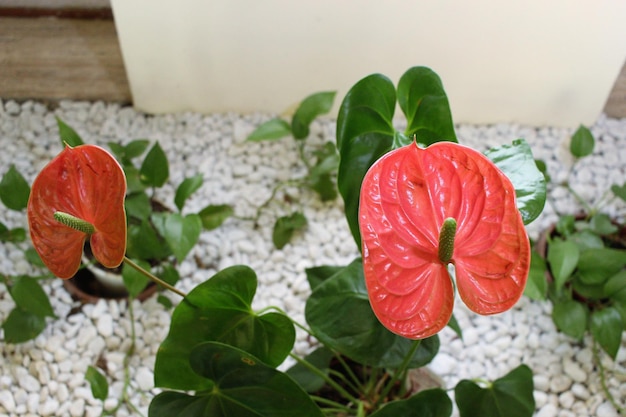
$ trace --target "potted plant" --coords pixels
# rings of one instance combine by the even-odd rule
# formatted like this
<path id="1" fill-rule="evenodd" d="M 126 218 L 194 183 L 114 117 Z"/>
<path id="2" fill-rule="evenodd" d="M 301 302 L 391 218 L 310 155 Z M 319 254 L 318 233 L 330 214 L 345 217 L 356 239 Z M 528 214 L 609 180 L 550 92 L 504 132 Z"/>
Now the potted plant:
<path id="1" fill-rule="evenodd" d="M 559 220 L 541 234 L 534 247 L 531 273 L 529 280 L 528 295 L 538 299 L 549 299 L 553 305 L 552 317 L 557 328 L 564 333 L 580 341 L 588 333 L 592 340 L 594 353 L 597 359 L 599 345 L 606 354 L 615 360 L 626 326 L 626 226 L 618 216 L 611 216 L 605 209 L 616 199 L 626 200 L 626 184 L 612 186 L 594 203 L 586 201 L 571 182 L 572 174 L 581 159 L 592 155 L 596 139 L 588 128 L 581 124 L 571 137 L 568 150 L 574 159 L 566 179 L 560 183 L 550 183 L 552 194 L 556 188 L 564 188 L 582 206 L 582 211 L 562 213 L 553 205 Z M 604 391 L 617 410 L 622 410 L 605 387 Z M 546 171 L 545 163 L 539 161 L 538 165 L 544 173 L 549 183 L 550 178 Z M 603 375 L 602 361 L 595 360 Z"/>

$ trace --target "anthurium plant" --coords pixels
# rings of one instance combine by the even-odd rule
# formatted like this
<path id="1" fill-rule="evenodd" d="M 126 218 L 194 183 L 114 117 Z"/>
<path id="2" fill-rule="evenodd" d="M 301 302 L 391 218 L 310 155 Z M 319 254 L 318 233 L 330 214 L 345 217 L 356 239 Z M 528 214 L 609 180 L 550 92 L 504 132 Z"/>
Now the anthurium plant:
<path id="1" fill-rule="evenodd" d="M 362 255 L 345 266 L 319 266 L 306 271 L 312 292 L 305 305 L 306 323 L 297 323 L 277 307 L 256 311 L 251 307 L 257 288 L 257 274 L 244 264 L 228 267 L 189 291 L 174 309 L 169 332 L 158 351 L 154 370 L 155 385 L 163 390 L 150 403 L 149 416 L 319 416 L 451 416 L 453 402 L 442 387 L 416 392 L 406 383 L 409 370 L 429 364 L 439 349 L 438 332 L 448 324 L 461 333 L 452 316 L 455 286 L 468 307 L 480 314 L 494 314 L 510 309 L 523 293 L 530 264 L 529 242 L 524 226 L 541 212 L 545 199 L 545 184 L 523 139 L 483 154 L 457 143 L 448 103 L 440 78 L 428 68 L 414 67 L 404 73 L 397 87 L 385 76 L 376 74 L 359 81 L 345 96 L 338 116 L 337 145 L 340 155 L 337 182 L 345 203 L 346 217 Z M 493 382 L 461 380 L 453 390 L 460 416 L 532 416 L 534 409 L 532 371 L 522 364 Z M 57 233 L 70 234 L 80 241 L 110 232 L 95 213 L 118 213 L 121 204 L 112 199 L 100 199 L 85 212 L 73 198 L 82 192 L 72 192 L 66 205 L 56 205 L 56 198 L 41 194 L 46 211 L 28 210 L 43 222 L 60 224 L 42 231 L 51 235 L 32 239 L 47 265 L 54 253 L 48 245 Z M 106 176 L 88 168 L 80 158 L 72 158 L 84 180 L 60 181 L 58 193 L 65 187 L 82 187 L 119 175 L 120 166 L 107 161 Z M 315 339 L 316 349 L 305 358 L 292 354 L 297 326 Z M 397 102 L 407 119 L 407 130 L 398 133 L 392 123 Z M 80 145 L 64 150 L 61 155 L 101 154 L 95 147 Z M 290 356 L 297 364 L 284 372 L 278 368 Z M 116 240 L 122 241 L 122 227 L 117 228 Z M 141 271 L 141 266 L 131 262 L 130 266 Z"/>

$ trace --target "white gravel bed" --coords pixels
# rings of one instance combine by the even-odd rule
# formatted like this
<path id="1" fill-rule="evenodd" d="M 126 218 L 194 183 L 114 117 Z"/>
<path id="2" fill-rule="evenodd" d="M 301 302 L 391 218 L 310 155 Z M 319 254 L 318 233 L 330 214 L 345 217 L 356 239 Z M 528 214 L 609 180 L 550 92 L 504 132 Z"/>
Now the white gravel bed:
<path id="1" fill-rule="evenodd" d="M 104 103 L 64 102 L 52 111 L 39 102 L 0 102 L 0 163 L 2 175 L 12 162 L 30 183 L 42 167 L 61 150 L 55 115 L 74 127 L 86 142 L 99 144 L 143 138 L 159 142 L 170 159 L 170 184 L 178 185 L 185 176 L 202 173 L 206 183 L 188 202 L 187 209 L 193 212 L 209 204 L 232 204 L 238 216 L 250 216 L 278 182 L 304 173 L 291 138 L 275 142 L 245 143 L 246 134 L 271 115 L 190 114 L 147 116 L 129 108 Z M 123 358 L 130 341 L 130 325 L 126 302 L 101 301 L 94 305 L 85 305 L 69 316 L 70 310 L 78 305 L 64 290 L 59 278 L 45 283 L 57 317 L 36 340 L 15 346 L 3 342 L 0 329 L 0 416 L 100 416 L 103 402 L 94 399 L 84 375 L 88 365 L 105 364 L 111 389 L 104 409 L 115 408 L 124 382 Z M 441 350 L 430 367 L 451 387 L 465 378 L 498 378 L 523 362 L 533 369 L 538 417 L 609 417 L 618 415 L 602 394 L 589 343 L 579 343 L 557 332 L 551 319 L 549 303 L 532 301 L 524 297 L 514 309 L 498 316 L 482 317 L 468 311 L 460 301 L 456 303 L 455 314 L 465 334 L 462 341 L 448 328 L 441 333 Z M 303 307 L 309 291 L 304 269 L 324 264 L 347 265 L 358 253 L 344 218 L 341 201 L 323 204 L 312 193 L 289 189 L 292 196 L 299 198 L 309 222 L 308 229 L 281 250 L 274 249 L 270 238 L 274 218 L 285 213 L 280 205 L 270 205 L 256 230 L 249 221 L 229 219 L 219 229 L 202 233 L 200 243 L 180 267 L 182 279 L 178 287 L 187 292 L 222 268 L 236 264 L 251 265 L 260 280 L 254 307 L 278 306 L 304 324 Z M 583 196 L 598 197 L 611 183 L 624 181 L 626 168 L 626 121 L 601 117 L 591 129 L 598 139 L 594 156 L 582 161 L 576 175 L 576 188 Z M 559 128 L 539 128 L 507 124 L 486 126 L 461 125 L 456 129 L 460 142 L 481 150 L 522 137 L 530 143 L 537 158 L 545 159 L 553 178 L 561 178 L 568 167 L 559 162 L 566 153 L 565 140 L 574 130 Z M 153 371 L 155 354 L 168 329 L 171 312 L 152 299 L 134 306 L 138 349 L 130 361 L 132 403 L 145 415 L 153 394 Z M 617 399 L 626 402 L 626 337 L 615 362 L 604 358 L 609 388 Z M 8 274 L 28 274 L 31 268 L 18 248 L 10 244 L 1 245 L 0 272 Z M 335 125 L 332 119 L 313 123 L 311 142 L 334 141 Z M 528 227 L 533 237 L 555 218 L 549 205 L 543 216 Z M 0 286 L 0 321 L 5 319 L 14 305 L 4 286 Z M 1 209 L 0 219 L 11 226 L 26 225 L 25 215 Z M 561 192 L 555 194 L 557 208 L 576 212 L 577 205 Z M 303 333 L 299 332 L 295 350 L 304 355 L 310 348 Z M 166 204 L 173 208 L 173 186 L 168 186 L 160 196 Z M 123 405 L 116 416 L 137 415 Z M 610 209 L 624 213 L 624 204 Z M 177 295 L 169 296 L 176 303 Z"/>

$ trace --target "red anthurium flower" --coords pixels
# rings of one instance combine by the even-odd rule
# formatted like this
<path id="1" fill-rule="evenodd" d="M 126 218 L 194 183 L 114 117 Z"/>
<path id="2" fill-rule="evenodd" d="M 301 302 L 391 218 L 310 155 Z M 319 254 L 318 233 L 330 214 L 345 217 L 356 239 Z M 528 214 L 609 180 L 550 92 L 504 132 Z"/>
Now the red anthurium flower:
<path id="1" fill-rule="evenodd" d="M 103 265 L 110 268 L 119 266 L 124 257 L 126 246 L 126 219 L 124 207 L 124 201 L 126 190 L 126 181 L 124 173 L 118 162 L 105 149 L 92 145 L 81 145 L 73 148 L 68 146 L 41 171 L 33 183 L 27 209 L 30 232 L 34 247 L 47 267 L 57 276 L 64 279 L 72 277 L 80 266 L 85 239 L 89 236 L 92 251 L 96 259 Z"/>
<path id="2" fill-rule="evenodd" d="M 484 155 L 467 147 L 449 142 L 440 142 L 423 149 L 413 144 L 391 151 L 376 162 L 366 174 L 361 187 L 359 215 L 365 278 L 372 308 L 381 323 L 391 331 L 407 338 L 418 339 L 436 334 L 448 323 L 453 310 L 454 287 L 448 271 L 448 262 L 454 265 L 457 287 L 461 298 L 472 311 L 485 315 L 502 312 L 512 307 L 523 293 L 530 265 L 530 245 L 515 199 L 515 190 L 509 179 Z"/>

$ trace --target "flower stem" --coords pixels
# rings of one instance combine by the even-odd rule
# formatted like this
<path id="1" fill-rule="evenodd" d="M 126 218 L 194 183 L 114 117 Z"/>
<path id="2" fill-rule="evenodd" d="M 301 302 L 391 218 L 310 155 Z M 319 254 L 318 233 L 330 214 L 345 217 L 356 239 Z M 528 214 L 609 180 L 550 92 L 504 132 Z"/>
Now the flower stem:
<path id="1" fill-rule="evenodd" d="M 392 389 L 401 378 L 403 378 L 406 373 L 409 364 L 415 353 L 419 347 L 421 343 L 421 339 L 417 339 L 419 340 L 414 340 L 409 351 L 403 360 L 400 366 L 396 369 L 388 383 L 386 385 L 383 391 L 377 400 L 377 406 L 386 399 Z"/>
<path id="2" fill-rule="evenodd" d="M 179 295 L 184 298 L 188 295 L 187 294 L 179 290 L 168 283 L 159 278 L 150 272 L 146 270 L 128 258 L 128 257 L 124 256 L 124 262 L 154 282 Z"/>

